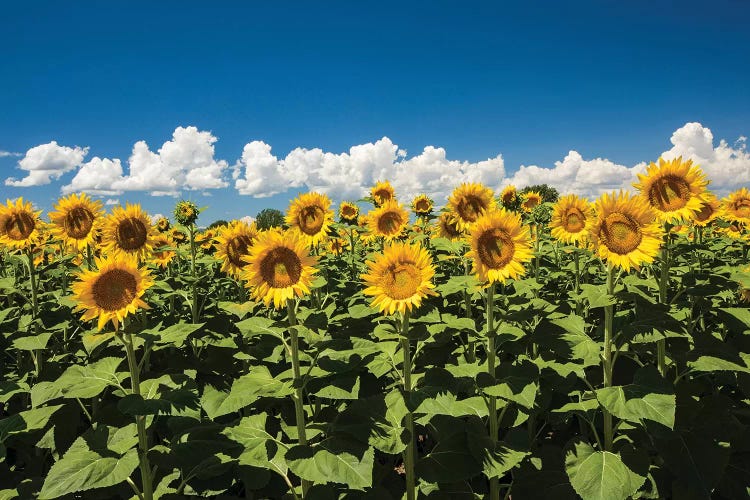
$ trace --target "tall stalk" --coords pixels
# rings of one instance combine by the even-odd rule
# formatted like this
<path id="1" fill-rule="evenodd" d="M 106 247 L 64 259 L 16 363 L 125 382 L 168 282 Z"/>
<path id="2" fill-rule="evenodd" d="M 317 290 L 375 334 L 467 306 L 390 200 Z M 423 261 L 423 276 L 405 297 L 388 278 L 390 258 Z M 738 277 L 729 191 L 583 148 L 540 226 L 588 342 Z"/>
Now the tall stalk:
<path id="1" fill-rule="evenodd" d="M 415 467 L 416 447 L 413 416 L 411 409 L 411 392 L 412 388 L 411 375 L 412 371 L 411 346 L 408 335 L 410 314 L 407 310 L 403 314 L 400 328 L 403 357 L 403 380 L 404 396 L 407 407 L 406 422 L 406 427 L 409 438 L 404 456 L 404 464 L 406 479 L 406 494 L 407 500 L 414 500 L 416 497 L 416 483 L 414 467 Z"/>
<path id="2" fill-rule="evenodd" d="M 38 316 L 38 300 L 37 293 L 36 270 L 35 268 L 33 251 L 31 247 L 29 247 L 26 252 L 28 261 L 29 275 L 31 291 L 32 305 L 32 317 L 35 321 Z"/>
<path id="3" fill-rule="evenodd" d="M 496 341 L 494 321 L 494 301 L 495 283 L 492 281 L 486 290 L 486 308 L 485 312 L 486 320 L 487 352 L 487 369 L 490 376 L 494 380 L 496 368 Z M 488 396 L 488 416 L 490 437 L 493 444 L 493 448 L 497 444 L 499 431 L 499 424 L 497 412 L 497 399 L 493 396 Z M 490 500 L 499 500 L 500 496 L 500 486 L 498 477 L 494 477 L 490 479 Z"/>
<path id="4" fill-rule="evenodd" d="M 303 401 L 303 386 L 300 373 L 299 350 L 299 341 L 297 328 L 296 307 L 296 300 L 287 300 L 286 302 L 290 335 L 290 344 L 295 392 L 294 397 L 296 425 L 298 433 L 298 441 L 300 445 L 307 445 L 305 415 Z M 311 485 L 310 481 L 303 479 L 301 480 L 303 497 L 306 495 Z"/>
<path id="5" fill-rule="evenodd" d="M 664 244 L 661 250 L 661 274 L 659 282 L 659 301 L 661 304 L 668 305 L 669 277 L 669 272 L 671 263 L 670 258 L 671 258 L 669 245 L 670 243 L 670 231 L 671 227 L 669 223 L 665 223 L 664 227 L 665 231 Z M 657 350 L 657 367 L 660 374 L 664 377 L 666 376 L 666 339 L 659 339 L 656 344 Z"/>
<path id="6" fill-rule="evenodd" d="M 142 478 L 143 496 L 144 500 L 153 500 L 153 481 L 150 464 L 147 454 L 149 449 L 145 418 L 144 414 L 135 416 L 137 428 L 139 464 Z M 127 357 L 133 394 L 140 396 L 140 370 L 133 347 L 133 343 L 131 334 L 123 331 L 119 336 L 125 346 Z"/>
<path id="7" fill-rule="evenodd" d="M 192 280 L 191 291 L 191 309 L 192 323 L 197 324 L 199 319 L 198 314 L 197 280 L 196 269 L 196 257 L 195 234 L 195 224 L 190 224 L 188 228 L 189 230 L 190 243 L 191 261 L 191 276 Z"/>
<path id="8" fill-rule="evenodd" d="M 604 387 L 608 388 L 612 386 L 613 363 L 612 352 L 613 340 L 614 304 L 606 305 L 605 307 L 604 350 L 602 360 Z M 604 451 L 611 451 L 613 442 L 613 415 L 605 408 L 603 408 L 604 420 Z M 614 293 L 614 281 L 615 267 L 608 264 L 606 285 L 608 295 L 612 296 Z"/>
<path id="9" fill-rule="evenodd" d="M 469 363 L 474 363 L 476 359 L 476 343 L 474 339 L 472 339 L 471 335 L 467 335 L 467 346 L 466 361 Z M 466 318 L 472 320 L 471 301 L 471 297 L 467 288 L 463 288 L 463 295 Z M 468 260 L 463 260 L 464 270 L 464 276 L 469 276 L 470 266 Z"/>

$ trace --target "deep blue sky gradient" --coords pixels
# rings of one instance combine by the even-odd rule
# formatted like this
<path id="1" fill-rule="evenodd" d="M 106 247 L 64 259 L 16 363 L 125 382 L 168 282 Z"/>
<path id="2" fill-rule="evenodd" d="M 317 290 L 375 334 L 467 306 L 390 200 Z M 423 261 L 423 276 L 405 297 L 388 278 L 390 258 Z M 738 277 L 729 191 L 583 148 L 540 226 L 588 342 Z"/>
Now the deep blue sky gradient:
<path id="1" fill-rule="evenodd" d="M 551 166 L 573 148 L 588 158 L 601 156 L 627 166 L 650 159 L 669 148 L 670 133 L 689 121 L 699 121 L 718 137 L 733 140 L 750 132 L 750 2 L 743 0 L 689 1 L 640 1 L 583 0 L 568 2 L 309 2 L 4 2 L 0 8 L 0 150 L 20 152 L 53 139 L 64 145 L 90 146 L 89 156 L 120 158 L 125 169 L 134 142 L 144 139 L 155 152 L 178 126 L 194 125 L 217 136 L 217 157 L 234 163 L 249 140 L 266 140 L 280 158 L 299 145 L 337 152 L 387 136 L 414 155 L 427 145 L 445 146 L 449 158 L 477 161 L 502 153 L 509 173 L 522 164 Z M 193 197 L 211 206 L 212 218 L 250 214 L 269 204 L 284 209 L 290 194 L 263 200 L 240 197 L 229 187 L 223 196 Z M 47 210 L 72 172 L 50 186 L 24 189 L 0 185 L 0 197 L 28 196 Z M 149 210 L 165 212 L 174 201 L 131 192 L 118 198 L 143 201 Z M 0 158 L 1 179 L 24 174 L 14 168 L 18 158 Z"/>

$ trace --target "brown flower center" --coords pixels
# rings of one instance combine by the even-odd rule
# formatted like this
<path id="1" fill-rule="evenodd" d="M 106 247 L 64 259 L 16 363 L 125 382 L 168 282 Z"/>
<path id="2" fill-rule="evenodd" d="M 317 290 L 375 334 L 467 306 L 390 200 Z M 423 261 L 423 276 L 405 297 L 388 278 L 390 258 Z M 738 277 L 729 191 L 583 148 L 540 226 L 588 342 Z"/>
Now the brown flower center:
<path id="1" fill-rule="evenodd" d="M 471 223 L 476 221 L 479 216 L 486 210 L 487 204 L 483 199 L 477 196 L 464 196 L 459 202 L 456 207 L 456 212 L 463 221 Z"/>
<path id="2" fill-rule="evenodd" d="M 428 200 L 420 199 L 415 204 L 415 212 L 423 214 L 425 213 L 429 213 L 431 209 L 431 205 L 429 201 Z"/>
<path id="3" fill-rule="evenodd" d="M 347 205 L 345 205 L 341 207 L 341 217 L 345 219 L 350 220 L 357 216 L 357 209 L 354 207 Z"/>
<path id="4" fill-rule="evenodd" d="M 372 196 L 379 206 L 386 202 L 392 200 L 392 194 L 389 189 L 382 188 L 373 192 Z"/>
<path id="5" fill-rule="evenodd" d="M 324 223 L 325 217 L 325 212 L 319 205 L 312 205 L 303 208 L 299 213 L 298 220 L 299 227 L 301 231 L 308 235 L 313 236 L 319 233 Z"/>
<path id="6" fill-rule="evenodd" d="M 86 208 L 81 206 L 77 206 L 67 212 L 63 221 L 65 233 L 71 238 L 80 240 L 88 236 L 93 226 L 94 218 L 94 214 Z"/>
<path id="7" fill-rule="evenodd" d="M 132 251 L 141 249 L 146 243 L 148 235 L 148 230 L 144 223 L 139 218 L 128 218 L 118 223 L 116 230 L 116 241 L 119 247 L 126 251 Z"/>
<path id="8" fill-rule="evenodd" d="M 750 199 L 743 198 L 738 200 L 734 202 L 734 210 L 739 217 L 750 217 Z"/>
<path id="9" fill-rule="evenodd" d="M 695 220 L 698 222 L 703 222 L 709 219 L 713 215 L 715 211 L 713 207 L 712 207 L 710 203 L 702 204 L 702 208 L 695 214 Z"/>
<path id="10" fill-rule="evenodd" d="M 498 228 L 495 228 L 484 231 L 479 237 L 477 247 L 477 256 L 483 265 L 491 269 L 502 269 L 511 261 L 514 255 L 515 245 L 507 231 Z"/>
<path id="11" fill-rule="evenodd" d="M 398 234 L 404 222 L 400 213 L 396 211 L 389 211 L 381 214 L 377 221 L 377 227 L 379 232 L 383 235 L 390 236 Z"/>
<path id="12" fill-rule="evenodd" d="M 260 273 L 263 281 L 273 288 L 284 288 L 296 284 L 300 279 L 302 272 L 302 264 L 298 255 L 291 249 L 284 247 L 279 247 L 273 249 L 267 253 L 260 263 Z"/>
<path id="13" fill-rule="evenodd" d="M 5 233 L 10 239 L 18 241 L 24 240 L 28 238 L 34 230 L 36 223 L 32 214 L 25 211 L 22 211 L 9 216 L 5 222 Z"/>
<path id="14" fill-rule="evenodd" d="M 576 207 L 570 207 L 566 212 L 564 216 L 564 227 L 567 232 L 572 233 L 577 233 L 584 229 L 586 222 L 586 216 L 581 210 Z"/>
<path id="15" fill-rule="evenodd" d="M 244 267 L 245 263 L 243 259 L 244 256 L 248 255 L 248 249 L 252 242 L 251 238 L 245 235 L 239 235 L 228 241 L 226 245 L 226 252 L 227 258 L 231 264 L 239 268 Z"/>
<path id="16" fill-rule="evenodd" d="M 691 195 L 689 183 L 683 178 L 673 175 L 668 175 L 655 180 L 649 190 L 648 195 L 649 203 L 654 207 L 664 212 L 669 212 L 681 209 L 685 206 L 690 199 Z"/>
<path id="17" fill-rule="evenodd" d="M 640 225 L 634 220 L 625 214 L 619 213 L 612 213 L 605 218 L 600 231 L 600 237 L 607 248 L 613 252 L 622 255 L 628 254 L 637 248 L 640 244 L 642 240 L 642 233 Z"/>
<path id="18" fill-rule="evenodd" d="M 98 307 L 106 311 L 115 311 L 123 308 L 130 304 L 136 296 L 137 290 L 137 283 L 136 279 L 130 272 L 120 269 L 113 269 L 104 273 L 97 278 L 93 286 L 93 297 L 95 302 Z"/>
<path id="19" fill-rule="evenodd" d="M 390 265 L 383 274 L 381 287 L 386 295 L 392 299 L 398 300 L 406 299 L 415 295 L 422 280 L 422 276 L 418 267 L 412 262 L 398 262 Z"/>

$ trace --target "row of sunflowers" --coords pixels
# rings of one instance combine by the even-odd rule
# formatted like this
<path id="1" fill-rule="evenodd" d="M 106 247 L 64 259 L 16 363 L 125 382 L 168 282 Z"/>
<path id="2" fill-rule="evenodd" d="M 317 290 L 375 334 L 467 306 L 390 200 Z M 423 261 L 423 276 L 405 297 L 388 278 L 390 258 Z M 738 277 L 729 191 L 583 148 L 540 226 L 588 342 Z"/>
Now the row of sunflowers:
<path id="1" fill-rule="evenodd" d="M 736 298 L 750 298 L 747 261 L 750 191 L 742 187 L 719 201 L 697 164 L 678 158 L 652 163 L 630 192 L 605 193 L 592 203 L 571 193 L 553 201 L 508 185 L 497 197 L 491 188 L 473 182 L 456 187 L 440 212 L 426 194 L 415 197 L 407 211 L 388 181 L 378 182 L 365 200 L 341 202 L 335 214 L 326 194 L 303 193 L 290 203 L 283 227 L 262 228 L 239 220 L 202 230 L 197 226 L 201 209 L 191 201 L 177 202 L 172 219 L 153 219 L 138 205 L 117 206 L 105 215 L 101 202 L 79 193 L 59 199 L 47 222 L 22 197 L 0 206 L 0 279 L 5 280 L 0 329 L 13 362 L 3 370 L 6 420 L 0 420 L 0 439 L 49 430 L 55 401 L 75 399 L 78 406 L 66 411 L 87 416 L 70 438 L 58 437 L 36 474 L 41 499 L 103 490 L 105 497 L 128 491 L 143 499 L 226 494 L 304 497 L 365 491 L 380 497 L 446 496 L 540 498 L 539 494 L 576 498 L 657 498 L 681 494 L 680 479 L 695 473 L 671 452 L 680 435 L 678 395 L 709 406 L 720 393 L 737 426 L 746 429 L 747 385 L 749 350 L 741 335 L 750 325 Z M 691 454 L 720 442 L 730 442 L 721 472 L 696 480 L 710 494 L 742 491 L 724 471 L 748 458 L 733 436 L 685 447 Z M 127 359 L 127 372 L 112 372 L 95 392 L 64 385 L 74 367 L 87 380 L 102 361 Z M 22 497 L 30 466 L 11 440 L 4 466 L 16 482 L 5 493 Z M 94 448 L 90 436 L 101 432 L 133 434 L 126 449 Z M 85 450 L 89 466 L 101 476 L 71 479 Z M 200 436 L 217 428 L 231 446 Z M 205 438 L 205 453 L 182 446 Z M 190 413 L 192 428 L 171 428 Z M 29 426 L 33 414 L 46 410 L 44 418 Z M 276 483 L 258 471 L 272 472 L 283 481 Z M 13 418 L 27 422 L 18 430 L 8 422 Z M 178 390 L 188 402 L 169 399 Z M 216 354 L 231 347 L 231 359 Z M 715 354 L 730 345 L 733 355 Z M 119 409 L 102 415 L 107 404 Z"/>

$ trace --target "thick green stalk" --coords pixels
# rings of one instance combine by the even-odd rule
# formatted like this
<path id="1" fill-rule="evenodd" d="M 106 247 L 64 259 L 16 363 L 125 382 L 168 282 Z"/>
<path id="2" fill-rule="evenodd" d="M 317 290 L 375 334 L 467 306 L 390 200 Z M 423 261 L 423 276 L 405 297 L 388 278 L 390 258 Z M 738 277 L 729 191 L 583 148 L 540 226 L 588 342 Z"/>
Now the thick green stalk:
<path id="1" fill-rule="evenodd" d="M 410 312 L 406 310 L 403 314 L 401 328 L 401 342 L 404 360 L 403 361 L 403 372 L 404 396 L 407 406 L 406 423 L 406 427 L 409 438 L 404 457 L 404 464 L 406 479 L 406 494 L 407 500 L 414 500 L 416 497 L 416 486 L 415 469 L 416 447 L 413 417 L 411 410 L 411 392 L 412 388 L 411 375 L 412 370 L 411 349 L 410 341 L 408 336 Z"/>
<path id="2" fill-rule="evenodd" d="M 577 297 L 580 292 L 580 254 L 579 247 L 576 245 L 574 252 L 575 275 L 574 279 L 575 283 L 575 293 Z M 581 314 L 581 302 L 578 297 L 576 300 L 576 314 L 579 315 Z"/>
<path id="3" fill-rule="evenodd" d="M 466 360 L 470 363 L 474 363 L 476 359 L 476 344 L 474 338 L 473 340 L 470 335 L 467 338 L 467 347 Z M 468 319 L 472 319 L 471 304 L 471 298 L 467 289 L 463 289 L 463 294 L 466 316 Z M 468 260 L 464 260 L 464 275 L 468 277 L 470 269 Z"/>
<path id="4" fill-rule="evenodd" d="M 612 355 L 613 334 L 614 305 L 605 306 L 604 352 L 603 353 L 603 370 L 604 388 L 612 387 L 613 362 Z M 604 417 L 604 451 L 611 451 L 614 437 L 613 432 L 613 416 L 607 409 L 603 409 Z M 607 279 L 606 283 L 608 294 L 613 296 L 614 290 L 614 278 L 615 268 L 609 264 L 607 271 Z"/>
<path id="5" fill-rule="evenodd" d="M 37 294 L 36 271 L 34 262 L 34 258 L 32 249 L 28 247 L 27 253 L 29 272 L 31 292 L 32 302 L 32 318 L 37 320 L 38 312 L 38 299 Z"/>
<path id="6" fill-rule="evenodd" d="M 496 341 L 494 321 L 494 300 L 495 284 L 493 281 L 486 290 L 486 309 L 485 313 L 486 317 L 487 355 L 487 367 L 488 373 L 494 380 L 496 367 Z M 490 437 L 494 446 L 497 443 L 499 431 L 499 424 L 497 412 L 497 399 L 493 396 L 488 396 L 488 416 Z M 490 500 L 499 500 L 500 496 L 500 491 L 499 478 L 495 477 L 490 479 Z"/>
<path id="7" fill-rule="evenodd" d="M 669 249 L 670 237 L 670 226 L 667 222 L 665 225 L 665 240 L 661 252 L 661 274 L 659 284 L 659 300 L 661 304 L 668 305 L 669 276 L 670 264 L 670 253 Z M 657 365 L 659 373 L 665 377 L 666 375 L 666 339 L 661 339 L 656 342 L 657 352 Z"/>
<path id="8" fill-rule="evenodd" d="M 150 464 L 147 455 L 149 449 L 146 429 L 145 416 L 137 415 L 136 421 L 138 437 L 139 455 L 139 462 L 143 486 L 142 490 L 144 500 L 153 500 L 153 488 Z M 133 394 L 140 396 L 140 374 L 133 347 L 132 338 L 129 333 L 122 333 L 122 340 L 125 345 L 130 374 L 132 389 Z"/>
<path id="9" fill-rule="evenodd" d="M 299 341 L 297 327 L 297 321 L 295 309 L 297 301 L 287 300 L 286 305 L 287 305 L 288 321 L 290 328 L 290 347 L 291 353 L 295 392 L 294 397 L 296 423 L 299 444 L 303 445 L 307 445 L 305 415 L 303 403 L 303 391 L 299 359 Z M 302 479 L 301 483 L 302 485 L 303 497 L 306 496 L 311 484 L 308 480 Z"/>
<path id="10" fill-rule="evenodd" d="M 191 276 L 192 280 L 191 291 L 191 309 L 192 323 L 194 324 L 198 323 L 198 306 L 197 287 L 196 264 L 195 228 L 195 227 L 192 223 L 189 228 L 191 259 Z"/>

